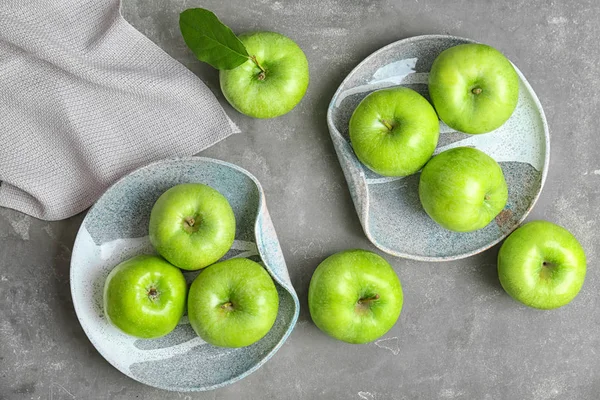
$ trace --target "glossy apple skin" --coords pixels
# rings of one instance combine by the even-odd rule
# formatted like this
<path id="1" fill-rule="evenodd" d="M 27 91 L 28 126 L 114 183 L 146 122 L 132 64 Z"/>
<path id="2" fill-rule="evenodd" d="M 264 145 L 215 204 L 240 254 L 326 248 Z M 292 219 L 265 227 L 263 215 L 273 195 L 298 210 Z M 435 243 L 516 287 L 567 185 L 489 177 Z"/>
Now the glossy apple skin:
<path id="1" fill-rule="evenodd" d="M 157 252 L 175 266 L 187 270 L 195 270 L 206 267 L 220 259 L 232 246 L 235 236 L 236 223 L 234 213 L 227 199 L 216 190 L 206 185 L 194 183 L 176 185 L 163 193 L 156 202 L 151 212 L 149 227 L 149 234 L 150 240 Z"/>
<path id="2" fill-rule="evenodd" d="M 518 76 L 511 62 L 500 52 L 492 47 L 482 44 L 461 44 L 445 50 L 434 60 L 429 76 L 429 93 L 434 106 L 441 120 L 452 128 L 466 133 L 475 134 L 486 133 L 498 128 L 506 122 L 515 109 L 518 101 L 519 85 Z M 477 94 L 478 89 L 482 90 Z"/>
<path id="3" fill-rule="evenodd" d="M 240 112 L 254 118 L 273 118 L 288 113 L 300 102 L 306 92 L 309 82 L 309 71 L 308 62 L 305 55 L 299 46 L 292 40 L 280 34 L 272 32 L 254 32 L 240 35 L 239 38 L 245 46 L 249 55 L 256 57 L 257 61 L 265 70 L 264 79 L 261 79 L 261 70 L 253 61 L 249 60 L 235 69 L 220 71 L 220 84 L 222 92 L 229 103 Z"/>
<path id="4" fill-rule="evenodd" d="M 503 243 L 498 254 L 498 271 L 500 282 L 507 293 L 516 300 L 528 306 L 540 309 L 554 309 L 566 305 L 576 297 L 582 287 L 586 274 L 586 257 L 583 248 L 574 236 L 564 228 L 547 221 L 532 221 L 515 230 Z"/>
<path id="5" fill-rule="evenodd" d="M 243 258 L 236 258 L 214 264 L 202 271 L 192 284 L 189 291 L 188 304 L 188 314 L 191 326 L 200 337 L 207 342 L 217 346 L 234 348 L 248 346 L 256 342 L 265 336 L 273 326 L 278 313 L 279 299 L 273 280 L 265 269 L 257 263 Z"/>
<path id="6" fill-rule="evenodd" d="M 349 124 L 350 139 L 356 155 L 361 162 L 376 173 L 386 176 L 406 176 L 419 171 L 431 157 L 436 147 L 439 136 L 439 121 L 434 109 L 426 99 L 412 89 L 402 87 L 375 91 L 364 98 L 354 111 Z"/>
<path id="7" fill-rule="evenodd" d="M 419 188 L 419 195 L 422 206 L 429 216 L 444 228 L 459 232 L 467 232 L 481 229 L 490 223 L 506 205 L 508 197 L 508 188 L 501 167 L 490 157 L 481 151 L 473 148 L 465 147 L 458 147 L 443 152 L 432 158 L 423 169 L 420 177 Z"/>
<path id="8" fill-rule="evenodd" d="M 386 260 L 372 252 L 358 249 L 339 252 L 325 259 L 316 269 L 311 279 L 308 296 L 309 308 L 312 319 L 319 329 L 334 338 L 350 343 L 358 344 L 371 342 L 379 338 L 391 329 L 398 319 L 403 305 L 403 293 L 399 278 Z"/>
<path id="9" fill-rule="evenodd" d="M 125 333 L 140 338 L 155 338 L 163 336 L 169 333 L 176 327 L 184 312 L 187 290 L 187 284 L 181 271 L 160 257 L 151 255 L 139 255 L 121 263 L 112 270 L 105 281 L 104 292 L 104 309 L 109 321 Z"/>

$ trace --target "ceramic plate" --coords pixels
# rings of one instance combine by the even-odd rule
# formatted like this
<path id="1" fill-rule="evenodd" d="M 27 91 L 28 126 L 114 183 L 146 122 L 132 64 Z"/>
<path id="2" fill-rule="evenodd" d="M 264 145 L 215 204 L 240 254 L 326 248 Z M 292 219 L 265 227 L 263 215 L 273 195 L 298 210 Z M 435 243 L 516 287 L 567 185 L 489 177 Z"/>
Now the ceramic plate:
<path id="1" fill-rule="evenodd" d="M 79 321 L 90 340 L 100 353 L 115 367 L 132 378 L 149 385 L 167 390 L 184 391 L 198 391 L 214 389 L 237 381 L 257 369 L 273 355 L 288 337 L 298 318 L 299 302 L 291 283 L 283 256 L 265 204 L 264 194 L 258 181 L 246 171 L 234 165 L 213 159 L 192 157 L 160 161 L 135 171 L 114 184 L 89 211 L 81 226 L 74 244 L 70 273 L 72 298 Z M 154 253 L 147 235 L 149 216 L 153 204 L 163 192 L 174 185 L 188 182 L 197 182 L 207 184 L 221 192 L 230 202 L 236 217 L 236 237 L 232 248 L 224 258 L 245 257 L 262 263 L 276 283 L 280 299 L 279 312 L 274 326 L 264 338 L 251 346 L 235 349 L 214 347 L 201 340 L 194 332 L 185 316 L 173 332 L 160 339 L 137 339 L 124 334 L 108 323 L 103 313 L 102 296 L 105 279 L 112 268 L 122 261 L 137 254 Z M 190 284 L 199 272 L 185 272 L 186 278 Z"/>
<path id="2" fill-rule="evenodd" d="M 549 134 L 545 117 L 540 102 L 523 75 L 517 68 L 520 93 L 517 107 L 510 119 L 500 128 L 487 134 L 469 135 L 454 131 L 441 122 L 440 137 L 436 154 L 453 147 L 466 146 L 478 148 L 494 158 L 502 167 L 509 188 L 509 198 L 505 209 L 485 228 L 471 233 L 459 233 L 445 230 L 428 217 L 422 208 L 418 196 L 419 173 L 403 178 L 392 178 L 380 176 L 366 168 L 355 156 L 348 135 L 349 120 L 358 103 L 367 95 L 376 90 L 400 85 L 412 88 L 428 98 L 428 73 L 434 60 L 440 52 L 455 45 L 474 42 L 468 39 L 439 35 L 429 35 L 410 38 L 393 43 L 375 52 L 359 64 L 346 78 L 336 92 L 329 106 L 327 119 L 331 136 L 360 220 L 367 237 L 380 249 L 395 256 L 427 261 L 443 261 L 463 258 L 485 250 L 502 240 L 523 221 L 537 200 L 545 180 L 549 159 Z"/>

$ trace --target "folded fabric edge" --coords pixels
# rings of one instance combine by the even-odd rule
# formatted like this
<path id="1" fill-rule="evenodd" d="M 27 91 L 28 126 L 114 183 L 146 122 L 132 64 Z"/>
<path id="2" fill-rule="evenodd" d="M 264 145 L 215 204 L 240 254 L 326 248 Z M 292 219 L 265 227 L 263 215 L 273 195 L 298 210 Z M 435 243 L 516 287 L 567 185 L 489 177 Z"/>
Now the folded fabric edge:
<path id="1" fill-rule="evenodd" d="M 117 177 L 111 184 L 103 186 L 96 191 L 97 195 L 92 196 L 78 207 L 73 207 L 55 211 L 45 211 L 43 205 L 28 193 L 4 181 L 0 181 L 0 207 L 11 209 L 18 211 L 44 221 L 54 221 L 63 220 L 72 217 L 85 211 L 92 206 L 105 191 L 125 176 L 136 170 L 154 162 L 164 159 L 195 155 L 227 138 L 232 134 L 240 133 L 239 127 L 228 118 L 231 123 L 231 131 L 225 133 L 209 146 L 192 149 L 185 154 L 174 154 L 169 157 L 156 157 L 146 160 L 142 163 L 137 164 Z"/>

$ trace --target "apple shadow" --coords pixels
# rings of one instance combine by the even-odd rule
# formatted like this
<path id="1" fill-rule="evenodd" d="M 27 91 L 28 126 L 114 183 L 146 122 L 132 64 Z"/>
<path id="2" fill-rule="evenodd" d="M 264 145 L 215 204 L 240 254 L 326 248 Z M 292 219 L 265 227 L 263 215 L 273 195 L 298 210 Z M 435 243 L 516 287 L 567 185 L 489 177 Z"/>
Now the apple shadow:
<path id="1" fill-rule="evenodd" d="M 305 321 L 310 324 L 316 329 L 310 313 L 308 301 L 308 294 L 311 278 L 319 264 L 329 256 L 329 254 L 325 254 L 315 260 L 306 261 L 302 263 L 304 265 L 297 265 L 297 270 L 301 272 L 300 276 L 291 277 L 293 285 L 298 297 L 300 305 L 300 311 L 298 321 Z"/>
<path id="2" fill-rule="evenodd" d="M 479 256 L 480 260 L 478 264 L 482 267 L 477 271 L 477 275 L 483 283 L 488 287 L 498 290 L 498 289 L 503 290 L 503 289 L 499 280 L 497 269 L 497 259 L 499 250 L 503 242 L 502 242 L 483 252 Z"/>

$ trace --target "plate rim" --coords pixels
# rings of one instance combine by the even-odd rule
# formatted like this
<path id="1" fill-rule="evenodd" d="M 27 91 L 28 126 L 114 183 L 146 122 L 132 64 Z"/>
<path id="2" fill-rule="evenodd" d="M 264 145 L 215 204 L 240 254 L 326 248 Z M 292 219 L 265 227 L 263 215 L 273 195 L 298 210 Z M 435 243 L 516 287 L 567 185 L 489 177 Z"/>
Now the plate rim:
<path id="1" fill-rule="evenodd" d="M 419 261 L 434 262 L 441 262 L 459 260 L 484 252 L 502 241 L 518 228 L 529 215 L 539 199 L 545 184 L 548 172 L 550 159 L 550 135 L 547 120 L 540 100 L 528 81 L 516 65 L 511 62 L 520 80 L 532 99 L 541 118 L 545 141 L 544 164 L 541 171 L 542 176 L 539 189 L 533 198 L 530 204 L 514 226 L 503 232 L 499 237 L 484 245 L 470 251 L 448 256 L 422 256 L 391 249 L 377 242 L 372 235 L 368 227 L 369 217 L 368 211 L 370 199 L 369 194 L 369 186 L 366 182 L 364 171 L 360 171 L 359 175 L 364 184 L 366 194 L 364 212 L 361 213 L 353 195 L 351 196 L 365 235 L 374 246 L 388 254 L 398 257 Z M 481 43 L 472 39 L 453 35 L 435 34 L 412 36 L 389 43 L 370 54 L 357 64 L 345 77 L 336 90 L 328 106 L 327 115 L 327 125 L 340 163 L 340 153 L 333 137 L 335 135 L 349 143 L 336 128 L 333 119 L 333 109 L 343 86 L 352 78 L 354 74 L 373 58 L 393 47 L 400 45 L 407 45 L 413 42 L 443 39 L 455 40 L 470 43 Z M 348 179 L 344 168 L 342 167 L 347 185 Z M 390 86 L 403 86 L 400 84 Z"/>
<path id="2" fill-rule="evenodd" d="M 184 156 L 182 157 L 173 157 L 154 161 L 148 164 L 143 165 L 125 174 L 106 189 L 88 210 L 80 225 L 75 238 L 71 254 L 69 280 L 70 292 L 76 316 L 87 338 L 101 356 L 117 370 L 132 379 L 145 385 L 167 391 L 186 392 L 202 392 L 217 389 L 234 383 L 246 377 L 257 370 L 263 365 L 280 349 L 290 336 L 299 318 L 300 306 L 297 294 L 291 283 L 284 282 L 276 275 L 272 271 L 270 266 L 263 262 L 272 279 L 276 281 L 281 287 L 289 293 L 293 300 L 294 306 L 294 313 L 285 332 L 274 347 L 257 363 L 237 376 L 217 384 L 196 388 L 181 388 L 145 382 L 119 368 L 101 351 L 96 342 L 88 333 L 88 329 L 80 316 L 81 311 L 74 295 L 74 287 L 78 283 L 73 279 L 74 271 L 74 254 L 80 245 L 82 232 L 85 228 L 85 224 L 91 211 L 95 209 L 104 195 L 130 176 L 144 169 L 149 169 L 158 165 L 183 161 L 197 161 L 213 163 L 223 165 L 243 173 L 255 183 L 259 193 L 258 209 L 257 216 L 254 221 L 254 234 L 256 239 L 258 229 L 259 217 L 266 207 L 266 201 L 263 188 L 257 178 L 247 170 L 232 163 L 208 157 L 198 156 Z M 264 261 L 261 249 L 257 244 L 257 251 Z"/>

